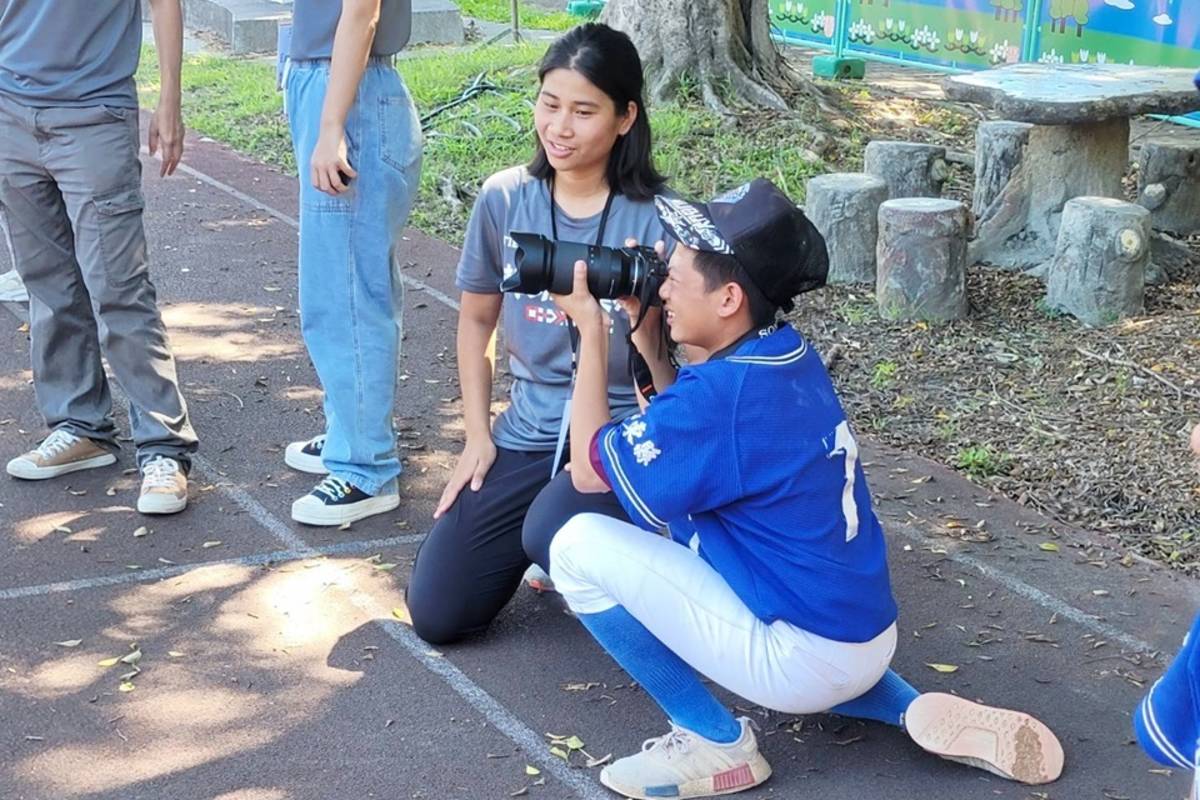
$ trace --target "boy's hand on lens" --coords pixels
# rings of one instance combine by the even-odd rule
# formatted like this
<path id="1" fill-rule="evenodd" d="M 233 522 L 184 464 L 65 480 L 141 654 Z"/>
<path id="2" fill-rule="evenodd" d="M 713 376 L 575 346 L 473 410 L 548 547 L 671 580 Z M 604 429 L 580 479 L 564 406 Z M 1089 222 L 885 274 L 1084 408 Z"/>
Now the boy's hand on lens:
<path id="1" fill-rule="evenodd" d="M 344 133 L 330 133 L 323 130 L 314 149 L 310 161 L 310 179 L 313 186 L 320 191 L 335 197 L 349 190 L 348 181 L 343 178 L 355 178 L 358 174 L 348 163 L 348 151 Z"/>
<path id="2" fill-rule="evenodd" d="M 442 494 L 434 513 L 434 519 L 439 519 L 454 503 L 463 489 L 469 484 L 472 491 L 478 491 L 482 486 L 486 476 L 497 457 L 497 449 L 490 436 L 483 440 L 468 440 L 453 472 Z"/>
<path id="3" fill-rule="evenodd" d="M 574 264 L 573 289 L 570 295 L 552 295 L 556 305 L 570 317 L 577 327 L 582 328 L 603 323 L 604 315 L 602 308 L 590 291 L 587 284 L 587 264 L 581 260 Z"/>
<path id="4" fill-rule="evenodd" d="M 647 309 L 645 317 L 638 329 L 633 334 L 633 342 L 638 351 L 644 356 L 657 351 L 662 340 L 661 330 L 662 326 L 662 310 L 660 305 L 652 305 Z M 621 297 L 617 301 L 628 315 L 631 327 L 638 322 L 642 309 L 641 299 L 634 297 Z M 655 251 L 665 263 L 665 243 L 659 240 L 655 245 Z M 637 247 L 639 243 L 634 237 L 625 240 L 625 247 Z"/>

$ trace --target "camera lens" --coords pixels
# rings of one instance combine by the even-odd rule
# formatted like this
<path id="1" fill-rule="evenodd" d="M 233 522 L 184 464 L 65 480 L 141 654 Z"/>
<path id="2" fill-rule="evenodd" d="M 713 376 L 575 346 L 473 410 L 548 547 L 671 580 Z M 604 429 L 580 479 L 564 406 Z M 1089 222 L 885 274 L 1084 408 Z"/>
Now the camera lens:
<path id="1" fill-rule="evenodd" d="M 610 299 L 626 296 L 636 296 L 652 303 L 657 301 L 657 289 L 665 273 L 665 267 L 650 247 L 615 248 L 564 241 L 553 241 L 537 234 L 515 232 L 510 235 L 516 244 L 515 267 L 505 274 L 500 289 L 505 292 L 569 294 L 573 287 L 574 262 L 582 260 L 587 264 L 588 289 L 597 299 Z"/>

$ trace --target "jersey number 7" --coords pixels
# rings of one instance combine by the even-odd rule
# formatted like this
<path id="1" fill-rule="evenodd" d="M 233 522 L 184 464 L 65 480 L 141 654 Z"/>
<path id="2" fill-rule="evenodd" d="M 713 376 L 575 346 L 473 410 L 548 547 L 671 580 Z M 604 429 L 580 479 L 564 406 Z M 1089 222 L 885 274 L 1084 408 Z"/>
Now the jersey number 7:
<path id="1" fill-rule="evenodd" d="M 859 522 L 857 506 L 855 501 L 854 490 L 859 453 L 857 444 L 850 430 L 848 421 L 843 421 L 837 427 L 835 433 L 834 449 L 828 454 L 828 459 L 840 455 L 845 455 L 845 477 L 842 495 L 842 507 L 846 528 L 846 542 L 852 541 L 858 534 Z"/>

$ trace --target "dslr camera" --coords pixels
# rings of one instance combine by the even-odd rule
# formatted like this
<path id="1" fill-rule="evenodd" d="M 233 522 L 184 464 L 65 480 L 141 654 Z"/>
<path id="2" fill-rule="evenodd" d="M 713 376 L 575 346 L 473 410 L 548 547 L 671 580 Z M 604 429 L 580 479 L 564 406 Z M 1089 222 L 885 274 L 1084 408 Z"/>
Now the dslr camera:
<path id="1" fill-rule="evenodd" d="M 516 244 L 515 267 L 503 277 L 500 288 L 502 292 L 570 294 L 573 287 L 574 263 L 582 259 L 587 265 L 587 282 L 590 293 L 598 299 L 613 299 L 621 297 L 637 297 L 644 309 L 660 303 L 658 291 L 667 274 L 667 267 L 651 246 L 615 248 L 564 241 L 553 241 L 539 234 L 512 232 L 511 236 Z"/>

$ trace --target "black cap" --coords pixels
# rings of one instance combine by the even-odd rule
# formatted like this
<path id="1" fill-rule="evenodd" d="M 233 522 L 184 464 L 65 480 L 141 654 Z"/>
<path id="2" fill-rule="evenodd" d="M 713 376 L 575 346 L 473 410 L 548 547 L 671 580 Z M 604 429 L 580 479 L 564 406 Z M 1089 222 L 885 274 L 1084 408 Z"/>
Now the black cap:
<path id="1" fill-rule="evenodd" d="M 828 258 L 825 240 L 799 207 L 769 180 L 759 178 L 720 196 L 705 204 L 668 196 L 658 196 L 655 200 L 659 218 L 672 236 L 684 245 L 697 250 L 732 255 L 767 299 L 786 311 L 792 309 L 794 296 L 826 285 Z"/>

